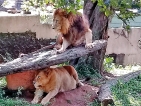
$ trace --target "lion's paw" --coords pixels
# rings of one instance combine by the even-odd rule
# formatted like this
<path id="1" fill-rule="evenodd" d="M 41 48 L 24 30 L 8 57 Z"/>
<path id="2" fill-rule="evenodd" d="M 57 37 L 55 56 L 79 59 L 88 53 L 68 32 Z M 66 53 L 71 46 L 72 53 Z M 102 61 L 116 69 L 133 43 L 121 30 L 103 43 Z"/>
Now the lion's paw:
<path id="1" fill-rule="evenodd" d="M 81 82 L 77 83 L 80 85 L 78 86 L 83 86 L 85 85 Z"/>
<path id="2" fill-rule="evenodd" d="M 56 51 L 58 52 L 56 53 L 62 53 L 66 50 L 62 49 L 60 49 Z"/>
<path id="3" fill-rule="evenodd" d="M 42 99 L 41 104 L 43 105 L 45 105 L 49 102 L 45 99 Z"/>
<path id="4" fill-rule="evenodd" d="M 60 44 L 56 45 L 53 47 L 57 49 L 57 50 L 61 48 L 62 46 L 63 45 L 58 45 Z"/>
<path id="5" fill-rule="evenodd" d="M 93 43 L 88 43 L 90 44 L 86 44 L 85 47 L 86 48 L 93 48 L 94 47 Z"/>
<path id="6" fill-rule="evenodd" d="M 37 104 L 39 102 L 36 98 L 36 100 L 34 99 L 30 102 L 33 104 Z"/>
<path id="7" fill-rule="evenodd" d="M 79 82 L 79 84 L 78 82 L 76 86 L 79 87 L 83 86 L 85 85 L 81 82 Z"/>

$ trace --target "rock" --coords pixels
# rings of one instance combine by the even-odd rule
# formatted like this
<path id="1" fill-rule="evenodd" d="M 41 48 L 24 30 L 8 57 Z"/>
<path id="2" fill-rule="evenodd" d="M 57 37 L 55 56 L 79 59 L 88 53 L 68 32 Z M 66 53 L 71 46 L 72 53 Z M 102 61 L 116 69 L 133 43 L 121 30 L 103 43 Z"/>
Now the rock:
<path id="1" fill-rule="evenodd" d="M 35 89 L 33 83 L 34 78 L 36 73 L 36 71 L 32 70 L 24 72 L 20 73 L 12 74 L 6 76 L 7 86 L 8 89 L 13 90 L 18 90 L 21 86 L 23 90 L 31 90 Z"/>
<path id="2" fill-rule="evenodd" d="M 93 86 L 87 85 L 83 85 L 85 86 L 82 86 L 73 90 L 65 92 L 62 92 L 56 95 L 55 98 L 51 99 L 51 104 L 48 106 L 86 106 L 96 98 L 97 98 L 98 94 L 97 96 L 97 91 L 98 93 L 99 88 Z"/>

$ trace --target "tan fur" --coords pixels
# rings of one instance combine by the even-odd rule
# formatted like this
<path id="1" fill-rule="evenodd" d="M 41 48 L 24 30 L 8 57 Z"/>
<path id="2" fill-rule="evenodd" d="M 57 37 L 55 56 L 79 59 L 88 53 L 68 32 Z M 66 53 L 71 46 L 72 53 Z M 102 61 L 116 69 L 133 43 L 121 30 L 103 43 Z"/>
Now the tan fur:
<path id="1" fill-rule="evenodd" d="M 47 68 L 40 71 L 39 74 L 38 74 L 33 82 L 36 89 L 35 95 L 33 100 L 32 101 L 33 104 L 38 103 L 43 94 L 43 92 L 49 93 L 43 98 L 40 104 L 44 105 L 49 102 L 50 99 L 54 97 L 54 96 L 58 94 L 58 92 L 62 92 L 70 90 L 75 89 L 77 84 L 84 85 L 79 81 L 78 76 L 76 70 L 71 66 L 62 66 L 64 67 L 51 68 Z"/>
<path id="2" fill-rule="evenodd" d="M 60 37 L 61 35 L 62 39 L 60 39 L 57 40 L 57 42 L 59 42 L 59 40 L 61 40 L 61 42 L 63 43 L 61 43 L 57 43 L 61 45 L 61 46 L 58 51 L 59 53 L 60 51 L 60 53 L 65 51 L 67 47 L 71 45 L 75 46 L 79 45 L 83 43 L 86 43 L 85 47 L 87 48 L 91 48 L 93 47 L 92 42 L 92 32 L 89 27 L 88 21 L 82 14 L 77 12 L 76 14 L 75 14 L 71 12 L 67 13 L 65 10 L 61 9 L 57 9 L 54 13 L 53 26 L 53 30 L 54 28 L 57 32 L 58 30 L 59 36 L 60 34 L 59 39 Z M 63 42 L 62 41 L 63 40 Z"/>
<path id="3" fill-rule="evenodd" d="M 55 44 L 54 48 L 59 49 L 61 48 L 63 41 L 62 35 L 60 34 L 58 34 L 58 36 L 56 40 L 56 44 Z"/>

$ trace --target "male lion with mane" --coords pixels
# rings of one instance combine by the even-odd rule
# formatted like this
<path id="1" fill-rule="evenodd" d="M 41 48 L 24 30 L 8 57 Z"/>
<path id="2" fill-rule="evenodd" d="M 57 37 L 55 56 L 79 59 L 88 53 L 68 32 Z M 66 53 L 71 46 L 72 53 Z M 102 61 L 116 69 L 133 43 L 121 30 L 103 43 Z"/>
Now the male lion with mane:
<path id="1" fill-rule="evenodd" d="M 76 71 L 74 68 L 74 67 L 68 65 L 68 66 L 59 67 L 55 68 L 47 68 L 42 70 L 38 70 L 39 72 L 39 74 L 38 74 L 33 82 L 34 85 L 36 89 L 34 99 L 32 101 L 33 104 L 35 104 L 39 102 L 43 94 L 43 92 L 49 93 L 41 100 L 41 104 L 44 105 L 49 102 L 50 99 L 52 98 L 60 92 L 68 91 L 76 88 L 77 85 L 83 85 L 83 83 L 79 81 L 77 72 Z"/>
<path id="2" fill-rule="evenodd" d="M 68 46 L 73 45 L 71 46 L 76 46 L 82 44 L 82 43 L 86 43 L 85 47 L 87 48 L 91 48 L 93 47 L 92 42 L 92 32 L 89 27 L 88 21 L 81 13 L 77 12 L 76 13 L 68 12 L 65 10 L 61 9 L 57 9 L 56 11 L 55 9 L 53 20 L 53 29 L 54 29 L 59 32 L 59 34 L 55 48 L 60 49 L 56 51 L 60 53 L 61 53 L 65 51 Z"/>

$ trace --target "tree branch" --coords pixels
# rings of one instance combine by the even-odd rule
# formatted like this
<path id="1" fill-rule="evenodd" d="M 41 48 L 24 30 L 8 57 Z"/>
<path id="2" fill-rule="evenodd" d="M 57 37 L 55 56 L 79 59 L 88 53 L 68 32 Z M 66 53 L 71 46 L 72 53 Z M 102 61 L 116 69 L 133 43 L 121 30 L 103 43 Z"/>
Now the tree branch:
<path id="1" fill-rule="evenodd" d="M 35 70 L 47 67 L 58 64 L 74 59 L 88 54 L 106 47 L 107 43 L 107 41 L 105 40 L 95 40 L 97 41 L 93 42 L 94 48 L 91 49 L 87 49 L 81 46 L 82 47 L 75 47 L 71 49 L 69 49 L 64 52 L 60 54 L 57 54 L 55 50 L 48 51 L 36 52 L 30 53 L 28 54 L 13 60 L 13 61 L 8 62 L 3 64 L 0 64 L 0 77 L 3 76 L 10 74 L 11 74 L 24 71 L 31 70 Z"/>

